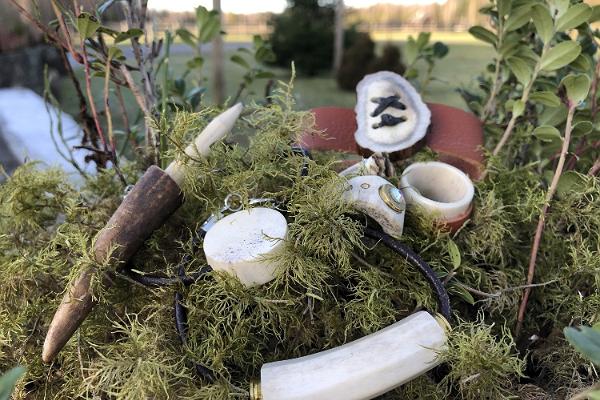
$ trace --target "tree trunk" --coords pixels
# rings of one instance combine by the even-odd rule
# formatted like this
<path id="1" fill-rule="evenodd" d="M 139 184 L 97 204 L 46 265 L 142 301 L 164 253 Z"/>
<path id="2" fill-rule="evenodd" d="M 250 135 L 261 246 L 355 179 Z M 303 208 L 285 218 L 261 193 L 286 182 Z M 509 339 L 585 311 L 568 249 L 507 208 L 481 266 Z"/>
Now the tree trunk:
<path id="1" fill-rule="evenodd" d="M 335 24 L 334 47 L 334 52 L 333 69 L 336 74 L 341 65 L 343 52 L 344 21 L 344 0 L 337 0 L 336 8 L 335 13 Z"/>
<path id="2" fill-rule="evenodd" d="M 223 62 L 223 40 L 220 34 L 213 39 L 212 46 L 213 72 L 213 82 L 214 102 L 220 106 L 224 101 L 224 85 Z M 213 9 L 219 13 L 220 22 L 222 23 L 221 0 L 213 0 Z"/>

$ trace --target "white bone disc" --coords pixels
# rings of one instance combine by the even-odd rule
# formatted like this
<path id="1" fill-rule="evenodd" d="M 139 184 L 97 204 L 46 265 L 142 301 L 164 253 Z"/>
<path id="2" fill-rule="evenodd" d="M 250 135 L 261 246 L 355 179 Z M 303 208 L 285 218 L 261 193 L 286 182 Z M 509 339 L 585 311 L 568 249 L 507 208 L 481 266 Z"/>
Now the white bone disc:
<path id="1" fill-rule="evenodd" d="M 462 215 L 468 211 L 474 197 L 474 187 L 472 182 L 466 174 L 454 166 L 441 162 L 427 162 L 413 163 L 404 170 L 401 179 L 401 186 L 408 205 L 419 207 L 426 212 L 432 214 L 441 221 L 449 221 Z"/>
<path id="2" fill-rule="evenodd" d="M 398 239 L 402 234 L 405 214 L 405 201 L 399 189 L 390 184 L 390 182 L 380 176 L 372 175 L 366 176 L 357 176 L 348 180 L 349 186 L 348 190 L 343 194 L 343 200 L 349 203 L 355 208 L 363 212 L 375 220 L 382 228 L 385 232 Z"/>
<path id="3" fill-rule="evenodd" d="M 227 216 L 215 223 L 206 234 L 203 247 L 208 264 L 215 270 L 224 271 L 234 275 L 246 286 L 254 286 L 262 284 L 274 279 L 278 265 L 273 258 L 284 245 L 288 227 L 284 216 L 278 211 L 267 208 L 258 207 L 253 209 L 236 212 Z"/>

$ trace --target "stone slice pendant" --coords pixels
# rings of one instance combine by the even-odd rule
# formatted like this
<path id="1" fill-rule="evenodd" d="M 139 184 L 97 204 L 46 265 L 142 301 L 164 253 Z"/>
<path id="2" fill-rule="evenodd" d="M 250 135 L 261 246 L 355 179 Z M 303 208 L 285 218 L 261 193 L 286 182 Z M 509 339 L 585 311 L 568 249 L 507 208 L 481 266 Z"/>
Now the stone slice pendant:
<path id="1" fill-rule="evenodd" d="M 355 108 L 357 121 L 357 130 L 355 134 L 355 140 L 360 147 L 376 152 L 382 152 L 391 153 L 411 147 L 424 137 L 430 123 L 431 113 L 411 84 L 399 75 L 388 71 L 384 71 L 373 74 L 367 75 L 357 84 L 357 103 Z"/>
<path id="2" fill-rule="evenodd" d="M 295 359 L 268 363 L 261 368 L 260 395 L 263 400 L 367 400 L 382 394 L 420 375 L 434 367 L 439 363 L 437 352 L 444 348 L 447 338 L 445 329 L 438 320 L 425 311 L 420 311 L 375 333 L 333 349 Z"/>
<path id="3" fill-rule="evenodd" d="M 454 166 L 440 162 L 422 162 L 410 164 L 403 172 L 400 185 L 409 207 L 417 207 L 426 213 L 431 214 L 440 222 L 451 225 L 460 222 L 460 226 L 468 218 L 472 209 L 472 202 L 474 194 L 474 187 L 472 182 L 466 174 Z"/>
<path id="4" fill-rule="evenodd" d="M 275 258 L 284 245 L 288 227 L 285 217 L 278 211 L 268 208 L 257 207 L 252 209 L 236 212 L 225 217 L 214 224 L 206 234 L 203 246 L 207 262 L 214 270 L 227 272 L 235 276 L 246 286 L 254 286 L 263 284 L 275 278 L 278 264 Z"/>
<path id="5" fill-rule="evenodd" d="M 349 188 L 343 195 L 343 199 L 357 209 L 375 220 L 382 227 L 383 231 L 392 236 L 398 238 L 402 235 L 405 213 L 406 204 L 401 191 L 384 178 L 374 175 L 357 176 L 348 180 Z"/>

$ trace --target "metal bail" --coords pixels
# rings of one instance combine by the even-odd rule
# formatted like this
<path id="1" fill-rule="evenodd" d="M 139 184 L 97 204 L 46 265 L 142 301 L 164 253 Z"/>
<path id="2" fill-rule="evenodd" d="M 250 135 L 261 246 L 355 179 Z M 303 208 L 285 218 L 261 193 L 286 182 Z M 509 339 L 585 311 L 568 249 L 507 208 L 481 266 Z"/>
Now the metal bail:
<path id="1" fill-rule="evenodd" d="M 405 202 L 401 192 L 398 188 L 391 184 L 384 184 L 379 189 L 379 195 L 386 205 L 396 212 L 400 213 L 405 211 Z"/>
<path id="2" fill-rule="evenodd" d="M 262 395 L 260 381 L 256 380 L 252 380 L 250 383 L 250 391 L 249 389 L 250 395 L 250 400 L 262 400 Z"/>

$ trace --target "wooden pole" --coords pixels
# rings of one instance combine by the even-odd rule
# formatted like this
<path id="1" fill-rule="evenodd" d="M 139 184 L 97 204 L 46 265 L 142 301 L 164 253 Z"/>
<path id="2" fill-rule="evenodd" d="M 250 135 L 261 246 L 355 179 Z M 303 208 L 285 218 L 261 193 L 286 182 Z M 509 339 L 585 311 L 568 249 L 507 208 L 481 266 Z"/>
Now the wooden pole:
<path id="1" fill-rule="evenodd" d="M 223 42 L 222 35 L 218 34 L 212 41 L 213 76 L 213 80 L 214 102 L 219 105 L 223 104 L 225 95 L 224 86 L 223 61 Z M 222 24 L 221 0 L 213 0 L 213 9 L 219 13 L 220 24 Z"/>
<path id="2" fill-rule="evenodd" d="M 335 13 L 335 21 L 334 44 L 334 52 L 333 69 L 336 74 L 341 66 L 343 52 L 344 23 L 344 0 L 338 0 L 336 4 Z"/>

